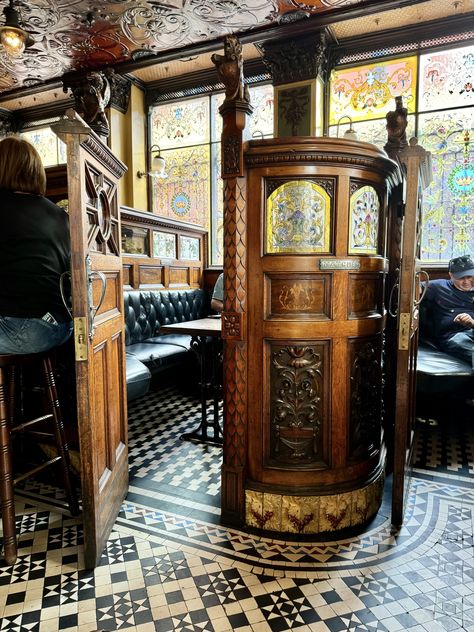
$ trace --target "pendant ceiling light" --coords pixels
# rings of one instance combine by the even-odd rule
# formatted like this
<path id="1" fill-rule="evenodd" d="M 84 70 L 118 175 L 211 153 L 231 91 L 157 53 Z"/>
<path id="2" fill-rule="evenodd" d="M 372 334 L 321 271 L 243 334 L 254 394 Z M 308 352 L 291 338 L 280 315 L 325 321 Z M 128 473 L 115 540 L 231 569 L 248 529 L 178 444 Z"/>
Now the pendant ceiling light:
<path id="1" fill-rule="evenodd" d="M 5 18 L 5 23 L 0 26 L 0 44 L 5 50 L 7 54 L 14 57 L 20 55 L 24 52 L 25 48 L 31 46 L 34 42 L 29 33 L 20 26 L 18 11 L 13 7 L 13 0 L 10 0 L 9 6 L 6 6 L 3 11 Z"/>

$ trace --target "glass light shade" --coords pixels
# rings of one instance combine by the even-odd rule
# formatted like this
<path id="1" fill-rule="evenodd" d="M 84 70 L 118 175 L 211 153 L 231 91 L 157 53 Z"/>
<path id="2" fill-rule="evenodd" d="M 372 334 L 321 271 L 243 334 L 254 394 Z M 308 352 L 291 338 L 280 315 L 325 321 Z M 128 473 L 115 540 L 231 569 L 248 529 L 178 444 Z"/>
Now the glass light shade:
<path id="1" fill-rule="evenodd" d="M 168 177 L 165 171 L 165 160 L 159 153 L 153 157 L 152 161 L 151 170 L 149 173 L 150 176 L 157 178 L 166 178 Z"/>
<path id="2" fill-rule="evenodd" d="M 358 139 L 357 134 L 354 129 L 350 125 L 349 129 L 344 132 L 344 139 L 346 140 L 357 141 Z"/>
<path id="3" fill-rule="evenodd" d="M 0 28 L 0 43 L 3 47 L 8 55 L 15 57 L 21 55 L 25 50 L 27 38 L 27 34 L 20 28 L 6 25 L 1 27 Z"/>

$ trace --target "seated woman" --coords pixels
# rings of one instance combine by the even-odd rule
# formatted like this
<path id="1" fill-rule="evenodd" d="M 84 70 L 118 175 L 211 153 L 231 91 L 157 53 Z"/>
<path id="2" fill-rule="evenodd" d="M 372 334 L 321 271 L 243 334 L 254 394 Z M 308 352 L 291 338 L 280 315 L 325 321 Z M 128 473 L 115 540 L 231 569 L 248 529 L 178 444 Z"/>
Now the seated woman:
<path id="1" fill-rule="evenodd" d="M 44 197 L 46 186 L 46 174 L 39 154 L 31 144 L 18 137 L 11 136 L 0 141 L 0 196 L 1 202 L 0 225 L 0 354 L 26 354 L 46 351 L 65 342 L 72 333 L 71 319 L 62 299 L 60 288 L 60 276 L 69 270 L 70 253 L 69 219 L 66 212 Z"/>

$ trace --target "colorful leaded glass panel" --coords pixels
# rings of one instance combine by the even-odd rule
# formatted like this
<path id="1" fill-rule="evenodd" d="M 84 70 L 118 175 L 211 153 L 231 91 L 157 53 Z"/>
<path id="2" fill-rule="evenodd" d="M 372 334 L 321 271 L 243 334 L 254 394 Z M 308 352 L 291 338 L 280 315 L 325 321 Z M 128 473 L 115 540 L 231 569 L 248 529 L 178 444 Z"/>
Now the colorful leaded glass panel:
<path id="1" fill-rule="evenodd" d="M 313 182 L 302 180 L 285 182 L 272 192 L 267 201 L 266 233 L 266 253 L 306 253 L 329 252 L 330 242 L 330 219 L 331 207 L 329 195 L 322 187 Z"/>
<path id="2" fill-rule="evenodd" d="M 250 97 L 250 102 L 253 109 L 252 114 L 248 117 L 246 126 L 244 130 L 244 140 L 248 140 L 254 138 L 273 137 L 273 122 L 274 108 L 273 85 L 263 85 L 265 86 L 254 87 L 249 89 Z"/>
<path id="3" fill-rule="evenodd" d="M 161 216 L 183 221 L 208 228 L 209 222 L 210 188 L 210 152 L 209 145 L 204 145 L 178 149 L 161 152 L 166 162 L 167 179 L 152 179 L 153 212 Z"/>
<path id="4" fill-rule="evenodd" d="M 224 202 L 224 182 L 221 177 L 221 147 L 220 143 L 213 143 L 211 147 L 212 157 L 212 200 L 211 223 L 211 265 L 223 265 L 224 226 L 224 214 L 223 210 Z"/>
<path id="5" fill-rule="evenodd" d="M 472 112 L 469 108 L 448 111 L 448 112 L 419 115 L 419 143 L 432 154 L 433 182 L 424 192 L 422 211 L 422 226 L 421 259 L 428 261 L 448 260 L 453 257 L 474 252 L 474 123 Z"/>
<path id="6" fill-rule="evenodd" d="M 159 258 L 167 258 L 176 259 L 176 237 L 174 233 L 170 233 L 158 231 L 153 231 L 153 256 Z"/>
<path id="7" fill-rule="evenodd" d="M 378 248 L 379 216 L 380 216 L 380 203 L 378 195 L 375 189 L 371 186 L 363 186 L 352 193 L 350 200 L 349 241 L 348 254 L 377 254 Z"/>
<path id="8" fill-rule="evenodd" d="M 419 111 L 458 107 L 465 105 L 474 105 L 473 75 L 474 65 L 474 45 L 447 51 L 426 54 L 420 56 L 419 103 L 418 107 Z"/>
<path id="9" fill-rule="evenodd" d="M 44 128 L 22 132 L 21 137 L 35 146 L 42 160 L 44 167 L 53 166 L 66 163 L 66 149 L 65 145 L 49 127 Z"/>
<path id="10" fill-rule="evenodd" d="M 394 96 L 402 96 L 405 105 L 409 112 L 414 112 L 416 105 L 416 66 L 417 58 L 414 56 L 401 59 L 375 63 L 348 69 L 334 71 L 331 83 L 330 114 L 330 125 L 336 124 L 342 115 L 348 115 L 355 121 L 386 117 L 386 113 L 394 108 Z"/>
<path id="11" fill-rule="evenodd" d="M 387 142 L 386 118 L 355 123 L 352 126 L 357 135 L 358 140 L 371 143 L 382 149 Z M 349 128 L 349 123 L 341 123 L 338 131 L 336 126 L 329 127 L 329 135 L 334 137 L 338 134 L 341 139 Z M 410 139 L 415 133 L 415 115 L 409 115 L 408 118 L 406 131 L 407 139 Z"/>
<path id="12" fill-rule="evenodd" d="M 209 99 L 208 96 L 154 107 L 151 112 L 152 145 L 157 145 L 162 149 L 189 146 L 209 142 L 210 131 L 209 126 Z"/>
<path id="13" fill-rule="evenodd" d="M 179 236 L 179 258 L 182 260 L 189 260 L 196 261 L 200 259 L 199 246 L 199 239 L 194 237 L 184 236 Z"/>

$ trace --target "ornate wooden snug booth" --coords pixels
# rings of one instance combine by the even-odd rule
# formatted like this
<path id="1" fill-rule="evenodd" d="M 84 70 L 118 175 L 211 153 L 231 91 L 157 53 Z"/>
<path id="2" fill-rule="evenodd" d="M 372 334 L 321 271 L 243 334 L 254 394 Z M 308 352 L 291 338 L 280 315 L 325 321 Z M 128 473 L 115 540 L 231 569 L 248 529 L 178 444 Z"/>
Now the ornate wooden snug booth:
<path id="1" fill-rule="evenodd" d="M 384 478 L 385 456 L 382 427 L 382 353 L 385 322 L 384 281 L 388 265 L 386 257 L 388 198 L 391 188 L 400 182 L 399 166 L 371 144 L 330 138 L 293 137 L 250 142 L 244 151 L 245 181 L 240 190 L 246 192 L 246 208 L 226 205 L 227 248 L 231 247 L 229 234 L 234 226 L 245 223 L 246 260 L 229 260 L 225 278 L 228 299 L 223 319 L 223 333 L 226 344 L 243 346 L 244 351 L 238 355 L 248 361 L 233 364 L 237 378 L 232 384 L 231 367 L 226 367 L 227 389 L 244 379 L 247 387 L 246 427 L 239 420 L 230 395 L 226 395 L 226 445 L 223 470 L 223 518 L 235 495 L 228 463 L 245 446 L 246 455 L 240 480 L 245 506 L 240 505 L 246 525 L 272 531 L 320 533 L 363 524 L 377 512 L 381 501 Z M 241 315 L 231 314 L 232 298 L 239 295 L 239 279 L 245 279 L 245 300 L 240 299 Z M 228 322 L 239 322 L 240 344 L 233 341 Z"/>

